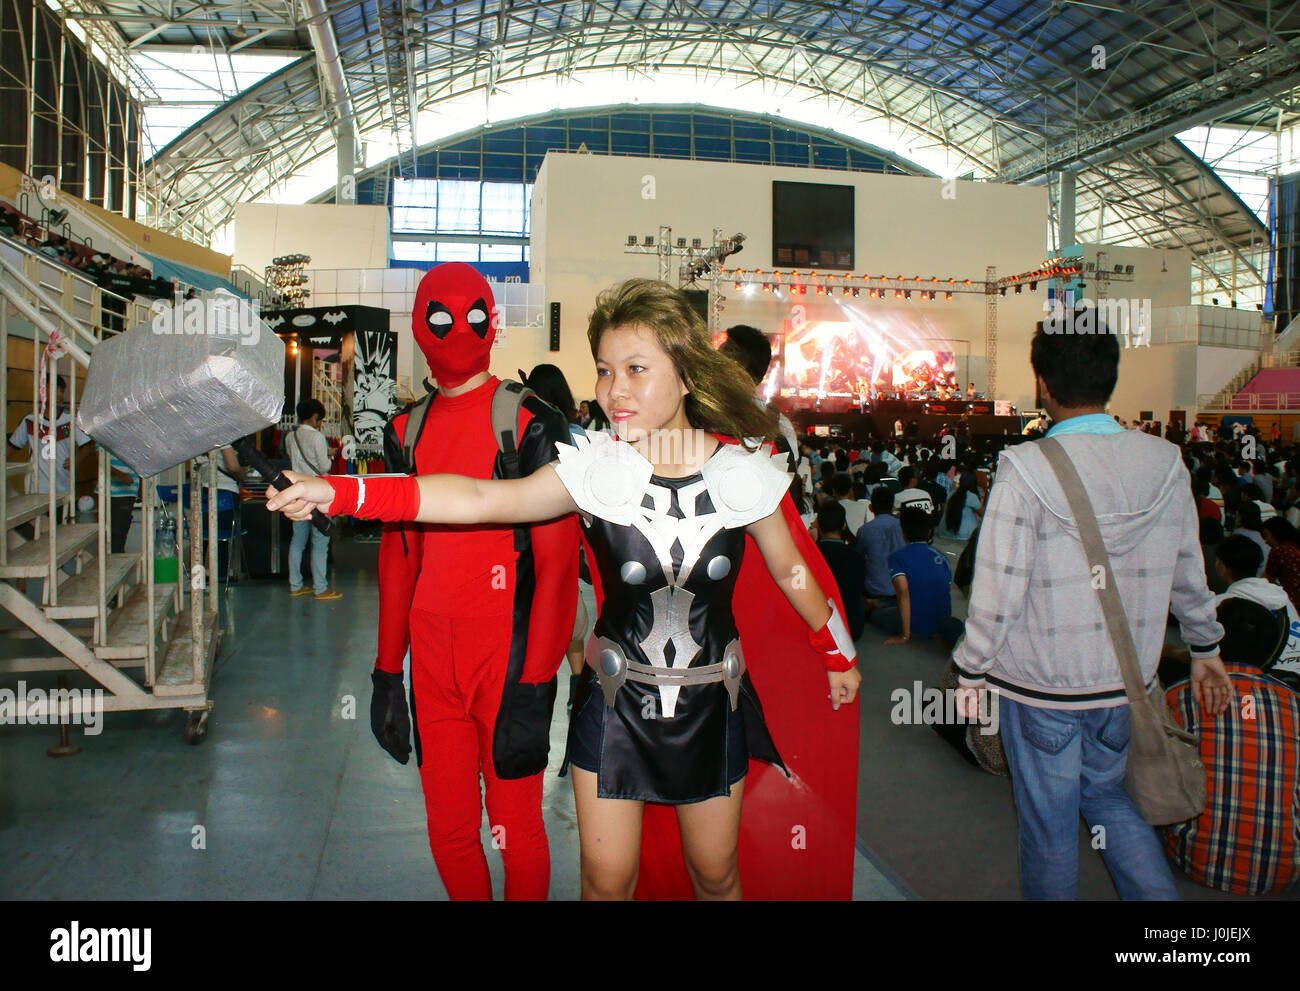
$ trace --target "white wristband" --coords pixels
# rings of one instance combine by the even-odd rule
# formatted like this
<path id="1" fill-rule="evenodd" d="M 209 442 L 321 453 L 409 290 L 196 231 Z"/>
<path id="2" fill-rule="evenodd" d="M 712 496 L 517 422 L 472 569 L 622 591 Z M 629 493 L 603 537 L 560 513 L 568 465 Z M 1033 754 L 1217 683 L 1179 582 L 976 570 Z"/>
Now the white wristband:
<path id="1" fill-rule="evenodd" d="M 839 652 L 848 662 L 856 662 L 856 649 L 848 629 L 833 600 L 826 600 L 833 612 L 827 624 L 829 630 Z"/>

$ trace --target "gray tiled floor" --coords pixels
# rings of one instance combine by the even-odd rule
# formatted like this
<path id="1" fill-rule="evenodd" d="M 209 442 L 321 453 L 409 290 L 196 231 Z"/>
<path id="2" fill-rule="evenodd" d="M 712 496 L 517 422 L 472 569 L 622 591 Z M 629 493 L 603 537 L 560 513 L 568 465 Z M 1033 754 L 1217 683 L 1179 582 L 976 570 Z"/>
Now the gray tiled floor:
<path id="1" fill-rule="evenodd" d="M 335 583 L 346 597 L 330 604 L 288 597 L 287 585 L 260 582 L 231 587 L 224 643 L 212 689 L 215 705 L 206 742 L 194 748 L 183 744 L 180 712 L 108 714 L 102 735 L 80 739 L 82 755 L 57 761 L 44 755 L 56 735 L 48 728 L 0 726 L 0 850 L 0 897 L 51 899 L 446 898 L 428 850 L 422 796 L 414 763 L 401 767 L 378 748 L 369 732 L 368 712 L 377 594 L 372 568 L 374 544 L 338 545 Z M 555 776 L 562 754 L 567 680 L 562 678 L 543 810 L 552 850 L 552 899 L 572 899 L 578 896 L 577 835 L 570 785 Z M 856 898 L 901 898 L 904 894 L 860 852 L 853 881 Z M 488 853 L 496 891 L 501 892 L 500 859 Z M 342 718 L 345 697 L 355 698 L 355 719 Z M 53 684 L 53 675 L 33 675 L 27 684 Z M 0 686 L 15 686 L 19 676 L 0 675 Z"/>
<path id="2" fill-rule="evenodd" d="M 0 725 L 0 897 L 51 899 L 446 898 L 427 847 L 422 796 L 414 764 L 399 766 L 377 747 L 368 728 L 368 709 L 377 595 L 373 566 L 375 545 L 342 541 L 337 546 L 336 583 L 347 595 L 334 603 L 288 598 L 287 584 L 249 583 L 231 588 L 225 643 L 212 690 L 216 701 L 207 741 L 195 748 L 183 744 L 178 712 L 108 714 L 103 735 L 81 739 L 83 754 L 55 761 L 44 754 L 56 735 L 45 728 Z M 889 721 L 889 692 L 916 679 L 935 685 L 947 659 L 940 645 L 923 641 L 885 649 L 882 636 L 870 628 L 858 643 L 863 673 L 855 899 L 943 898 L 1017 899 L 1014 809 L 1008 781 L 972 769 L 925 727 L 895 726 Z M 552 899 L 577 897 L 577 838 L 570 785 L 554 776 L 561 757 L 567 679 L 562 678 L 543 808 L 552 850 Z M 1113 887 L 1081 829 L 1080 896 L 1113 900 Z M 1180 893 L 1187 899 L 1232 899 L 1179 878 Z M 500 858 L 488 855 L 497 892 L 501 891 Z M 346 696 L 355 698 L 355 719 L 342 718 Z M 28 684 L 54 684 L 51 675 L 27 676 Z M 205 848 L 195 849 L 195 826 L 203 826 Z M 0 687 L 14 687 L 19 677 L 0 675 Z M 965 603 L 955 594 L 954 608 L 964 616 Z"/>

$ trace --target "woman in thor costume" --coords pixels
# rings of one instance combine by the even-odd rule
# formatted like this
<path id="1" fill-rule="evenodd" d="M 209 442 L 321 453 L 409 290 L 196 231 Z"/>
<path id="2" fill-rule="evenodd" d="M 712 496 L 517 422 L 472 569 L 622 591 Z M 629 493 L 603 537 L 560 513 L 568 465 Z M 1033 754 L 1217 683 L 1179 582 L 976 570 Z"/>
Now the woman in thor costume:
<path id="1" fill-rule="evenodd" d="M 589 338 L 597 366 L 596 399 L 617 427 L 619 438 L 590 432 L 573 448 L 560 444 L 554 469 L 516 480 L 479 480 L 450 474 L 415 478 L 291 477 L 295 484 L 268 503 L 297 520 L 317 509 L 367 518 L 462 524 L 532 522 L 579 512 L 602 603 L 573 708 L 565 765 L 571 765 L 581 844 L 583 898 L 630 898 L 637 884 L 644 802 L 675 805 L 685 866 L 697 898 L 740 898 L 738 852 L 745 778 L 750 757 L 785 769 L 746 667 L 733 601 L 747 541 L 753 539 L 768 574 L 805 625 L 808 643 L 823 658 L 832 709 L 853 702 L 861 676 L 833 585 L 819 580 L 813 547 L 788 506 L 786 458 L 753 441 L 737 445 L 731 437 L 772 439 L 776 417 L 754 402 L 748 374 L 710 346 L 706 329 L 682 294 L 661 282 L 631 280 L 601 295 L 589 322 Z"/>

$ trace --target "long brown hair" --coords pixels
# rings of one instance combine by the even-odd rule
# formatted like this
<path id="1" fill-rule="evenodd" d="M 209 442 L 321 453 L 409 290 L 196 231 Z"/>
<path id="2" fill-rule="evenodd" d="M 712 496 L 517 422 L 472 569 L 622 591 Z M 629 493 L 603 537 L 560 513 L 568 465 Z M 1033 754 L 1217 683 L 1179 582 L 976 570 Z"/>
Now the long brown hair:
<path id="1" fill-rule="evenodd" d="M 689 391 L 685 399 L 685 415 L 693 427 L 728 436 L 743 443 L 749 439 L 774 440 L 778 435 L 777 413 L 755 402 L 753 380 L 740 364 L 712 347 L 706 324 L 691 306 L 685 295 L 665 282 L 640 278 L 627 280 L 600 293 L 589 319 L 588 334 L 593 358 L 597 357 L 600 340 L 609 328 L 639 325 L 653 332 Z"/>

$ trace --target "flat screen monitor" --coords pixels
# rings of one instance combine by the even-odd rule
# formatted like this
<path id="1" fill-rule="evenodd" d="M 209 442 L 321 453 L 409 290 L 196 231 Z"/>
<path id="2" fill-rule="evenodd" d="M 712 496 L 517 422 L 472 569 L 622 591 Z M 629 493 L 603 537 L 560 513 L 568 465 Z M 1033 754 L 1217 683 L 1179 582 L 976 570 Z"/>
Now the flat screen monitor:
<path id="1" fill-rule="evenodd" d="M 852 269 L 854 265 L 854 186 L 773 181 L 773 266 L 800 269 Z"/>

